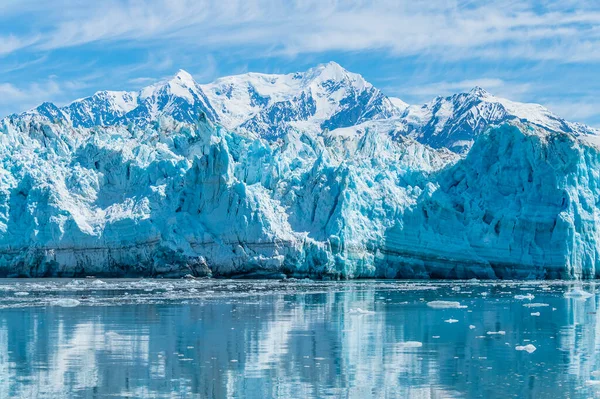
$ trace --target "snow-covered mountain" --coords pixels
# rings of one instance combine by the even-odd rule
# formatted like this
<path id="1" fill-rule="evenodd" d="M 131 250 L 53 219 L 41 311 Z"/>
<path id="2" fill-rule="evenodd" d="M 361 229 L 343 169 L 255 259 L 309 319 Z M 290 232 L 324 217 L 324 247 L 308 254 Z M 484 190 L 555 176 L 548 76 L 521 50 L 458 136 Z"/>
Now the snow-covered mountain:
<path id="1" fill-rule="evenodd" d="M 22 120 L 39 114 L 52 122 L 64 123 L 77 127 L 128 125 L 146 126 L 164 115 L 180 122 L 194 123 L 203 118 L 244 135 L 274 139 L 281 137 L 290 129 L 315 132 L 345 128 L 366 123 L 377 124 L 380 130 L 393 125 L 390 134 L 408 136 L 435 148 L 445 147 L 462 154 L 466 153 L 477 136 L 493 125 L 512 120 L 526 121 L 550 130 L 582 135 L 599 135 L 599 131 L 583 124 L 569 122 L 552 113 L 541 105 L 519 103 L 496 97 L 477 87 L 468 92 L 437 98 L 422 106 L 410 105 L 397 98 L 388 97 L 357 74 L 349 72 L 336 63 L 332 62 L 312 68 L 305 72 L 283 75 L 252 73 L 221 78 L 210 84 L 198 84 L 188 72 L 180 71 L 172 78 L 147 87 L 137 92 L 103 91 L 60 108 L 47 102 L 31 111 L 11 117 Z"/>
<path id="2" fill-rule="evenodd" d="M 571 133 L 577 135 L 600 134 L 598 130 L 582 124 L 569 122 L 555 115 L 543 106 L 536 104 L 519 103 L 496 97 L 479 87 L 475 87 L 469 92 L 456 94 L 446 97 L 439 97 L 422 106 L 408 106 L 401 119 L 407 126 L 402 133 L 435 148 L 440 148 L 444 147 L 460 153 L 465 153 L 471 146 L 476 136 L 482 133 L 491 126 L 514 120 L 526 121 L 553 131 Z"/>
<path id="3" fill-rule="evenodd" d="M 25 119 L 39 115 L 45 117 L 51 122 L 67 124 L 76 127 L 109 126 L 135 124 L 139 126 L 144 126 L 163 116 L 168 116 L 183 122 L 195 123 L 201 117 L 205 116 L 213 120 L 217 120 L 217 116 L 201 88 L 197 84 L 189 73 L 180 70 L 172 79 L 149 86 L 137 92 L 115 91 L 100 91 L 89 97 L 77 100 L 64 107 L 58 107 L 51 103 L 45 103 L 34 109 L 15 117 Z"/>
<path id="4" fill-rule="evenodd" d="M 368 120 L 380 120 L 400 115 L 403 110 L 397 107 L 394 102 L 360 76 L 345 70 L 338 64 L 333 62 L 310 69 L 306 72 L 283 75 L 269 75 L 252 73 L 222 78 L 211 84 L 202 86 L 219 117 L 218 122 L 229 129 L 234 129 L 268 138 L 279 137 L 290 127 L 300 130 L 320 131 L 324 129 L 332 130 L 337 128 L 353 126 Z"/>
<path id="5" fill-rule="evenodd" d="M 210 84 L 200 86 L 186 71 L 179 71 L 173 78 L 142 89 L 138 92 L 102 91 L 90 97 L 77 100 L 64 107 L 58 107 L 48 102 L 20 116 L 42 115 L 51 121 L 67 123 L 77 127 L 105 126 L 134 124 L 144 126 L 162 116 L 168 116 L 180 122 L 195 123 L 203 113 L 210 121 L 219 123 L 227 129 L 267 138 L 278 138 L 290 128 L 315 131 L 351 126 L 369 120 L 376 120 L 399 116 L 406 107 L 399 99 L 390 99 L 357 74 L 348 72 L 339 65 L 333 62 L 321 65 L 304 72 L 285 75 L 273 75 L 253 73 L 222 78 Z"/>

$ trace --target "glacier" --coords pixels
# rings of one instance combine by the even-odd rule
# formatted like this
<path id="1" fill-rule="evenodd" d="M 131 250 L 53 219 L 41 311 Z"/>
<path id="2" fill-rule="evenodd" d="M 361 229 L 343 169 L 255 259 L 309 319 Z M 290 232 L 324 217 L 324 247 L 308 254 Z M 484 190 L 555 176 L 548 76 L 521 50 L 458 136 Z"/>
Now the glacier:
<path id="1" fill-rule="evenodd" d="M 61 108 L 47 103 L 31 111 L 0 120 L 0 276 L 186 276 L 350 278 L 489 278 L 584 279 L 600 277 L 599 237 L 600 141 L 595 129 L 561 120 L 542 107 L 499 100 L 479 88 L 418 107 L 387 97 L 360 77 L 331 62 L 299 74 L 279 75 L 250 74 L 221 79 L 212 84 L 198 85 L 189 74 L 180 71 L 173 79 L 136 92 L 100 92 Z"/>
<path id="2" fill-rule="evenodd" d="M 283 276 L 325 278 L 594 278 L 598 259 L 598 149 L 581 139 L 527 125 L 503 124 L 480 136 L 464 159 L 448 150 L 435 150 L 410 138 L 396 138 L 369 128 L 350 136 L 344 129 L 315 135 L 291 131 L 274 143 L 229 132 L 205 120 L 193 125 L 163 119 L 151 127 L 71 128 L 33 120 L 20 125 L 3 124 L 1 137 L 2 175 L 0 190 L 0 275 L 13 276 L 143 275 Z"/>

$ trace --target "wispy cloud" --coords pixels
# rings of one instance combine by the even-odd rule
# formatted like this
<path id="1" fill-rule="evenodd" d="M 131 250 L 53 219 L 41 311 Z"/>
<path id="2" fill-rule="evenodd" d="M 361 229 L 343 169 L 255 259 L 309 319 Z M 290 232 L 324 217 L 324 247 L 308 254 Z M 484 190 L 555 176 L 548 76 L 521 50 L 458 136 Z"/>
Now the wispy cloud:
<path id="1" fill-rule="evenodd" d="M 578 84 L 582 92 L 564 101 L 582 102 L 600 89 L 600 84 L 589 80 L 600 63 L 600 5 L 596 0 L 516 1 L 477 2 L 470 0 L 400 1 L 396 0 L 294 0 L 284 1 L 262 0 L 107 0 L 100 2 L 69 0 L 42 2 L 38 0 L 3 0 L 0 5 L 0 81 L 12 100 L 0 99 L 0 114 L 17 111 L 37 100 L 67 99 L 90 93 L 75 89 L 67 96 L 69 81 L 82 81 L 81 75 L 91 75 L 85 82 L 95 89 L 134 89 L 185 66 L 200 81 L 209 81 L 223 74 L 264 67 L 270 72 L 298 70 L 306 67 L 306 60 L 326 58 L 335 53 L 362 66 L 361 74 L 377 67 L 369 59 L 374 54 L 397 66 L 398 70 L 387 69 L 388 76 L 373 74 L 372 78 L 392 87 L 382 87 L 386 92 L 412 102 L 466 90 L 478 85 L 497 95 L 514 99 L 534 101 L 544 98 L 558 105 L 557 96 L 548 96 L 543 90 L 563 91 Z M 412 70 L 413 80 L 403 80 L 403 62 L 424 60 L 421 75 Z M 581 107 L 563 107 L 571 115 L 594 115 L 592 109 L 584 113 Z M 539 80 L 557 82 L 541 90 Z M 50 81 L 58 84 L 62 93 L 51 90 Z"/>
<path id="2" fill-rule="evenodd" d="M 212 48 L 224 45 L 240 49 L 261 47 L 266 52 L 292 55 L 330 51 L 358 51 L 368 49 L 384 49 L 395 55 L 406 55 L 427 53 L 439 57 L 455 58 L 492 57 L 509 57 L 580 62 L 600 61 L 600 9 L 591 2 L 581 2 L 574 9 L 569 1 L 544 8 L 534 2 L 515 2 L 510 0 L 475 3 L 467 0 L 422 2 L 344 0 L 291 0 L 283 3 L 269 0 L 228 1 L 212 0 L 109 0 L 101 2 L 78 2 L 74 0 L 61 0 L 59 6 L 41 8 L 44 18 L 38 20 L 40 32 L 33 29 L 23 37 L 14 37 L 6 42 L 4 52 L 18 50 L 22 43 L 34 44 L 38 50 L 50 50 L 106 41 L 128 46 L 155 46 L 157 41 L 188 46 L 193 49 Z"/>

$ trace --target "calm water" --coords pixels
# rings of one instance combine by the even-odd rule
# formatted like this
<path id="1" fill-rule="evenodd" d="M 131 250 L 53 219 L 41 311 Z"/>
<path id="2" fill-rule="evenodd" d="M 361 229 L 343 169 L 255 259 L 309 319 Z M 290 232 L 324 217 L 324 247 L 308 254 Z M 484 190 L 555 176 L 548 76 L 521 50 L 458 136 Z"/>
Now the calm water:
<path id="1" fill-rule="evenodd" d="M 598 301 L 596 284 L 537 283 L 441 282 L 388 282 L 378 281 L 327 283 L 296 281 L 165 280 L 0 280 L 0 398 L 69 397 L 96 398 L 141 397 L 164 398 L 327 398 L 478 398 L 580 398 L 597 397 L 600 389 L 600 325 L 597 313 Z M 461 308 L 435 308 L 429 301 L 458 301 Z M 593 295 L 569 297 L 574 287 Z M 535 352 L 514 349 L 533 344 Z"/>

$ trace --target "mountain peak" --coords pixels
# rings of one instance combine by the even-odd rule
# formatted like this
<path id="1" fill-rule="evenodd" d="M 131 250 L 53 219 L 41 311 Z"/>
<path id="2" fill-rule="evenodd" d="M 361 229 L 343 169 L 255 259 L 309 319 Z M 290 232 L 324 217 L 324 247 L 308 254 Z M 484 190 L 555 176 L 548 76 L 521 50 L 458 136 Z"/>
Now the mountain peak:
<path id="1" fill-rule="evenodd" d="M 323 64 L 317 66 L 308 70 L 306 74 L 311 80 L 314 79 L 319 78 L 323 80 L 342 80 L 350 75 L 350 72 L 345 69 L 340 65 L 336 62 L 330 61 L 330 62 Z"/>
<path id="2" fill-rule="evenodd" d="M 171 80 L 172 83 L 173 81 L 177 82 L 183 86 L 195 86 L 196 84 L 195 80 L 194 79 L 191 74 L 186 71 L 182 69 L 179 69 L 178 71 Z"/>
<path id="3" fill-rule="evenodd" d="M 469 92 L 469 94 L 478 97 L 486 97 L 491 96 L 491 94 L 481 87 L 479 86 L 474 86 Z"/>

